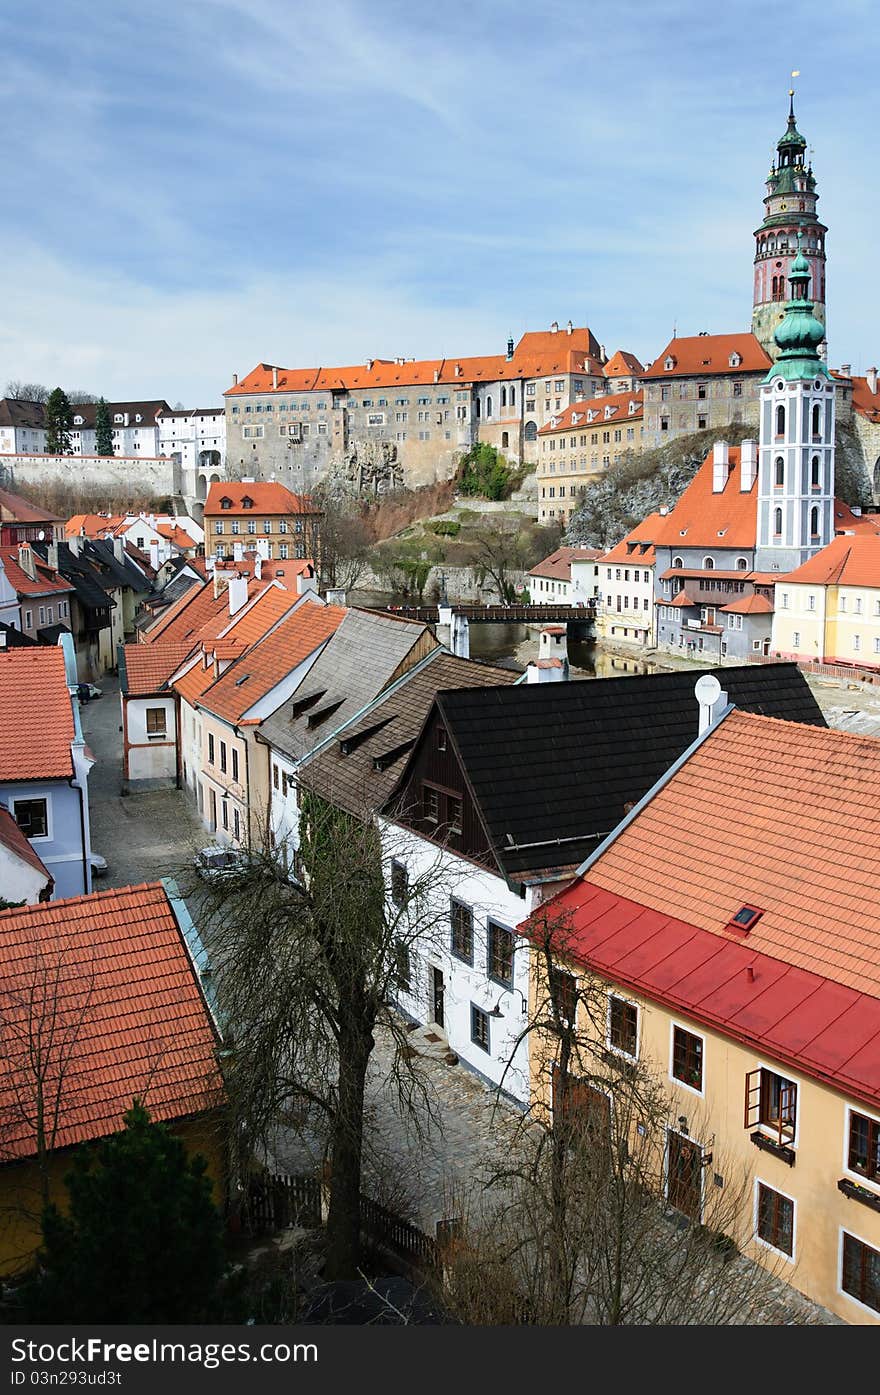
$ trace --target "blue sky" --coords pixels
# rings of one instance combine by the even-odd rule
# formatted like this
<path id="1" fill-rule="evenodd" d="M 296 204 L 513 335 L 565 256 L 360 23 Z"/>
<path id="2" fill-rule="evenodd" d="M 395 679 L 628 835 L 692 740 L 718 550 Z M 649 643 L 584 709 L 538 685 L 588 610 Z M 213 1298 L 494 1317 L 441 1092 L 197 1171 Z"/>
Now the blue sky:
<path id="1" fill-rule="evenodd" d="M 12 376 L 81 387 L 118 399 L 159 396 L 205 406 L 260 359 L 292 366 L 357 362 L 365 358 L 501 352 L 509 335 L 567 320 L 590 325 L 601 342 L 653 359 L 672 334 L 749 328 L 752 244 L 771 150 L 785 127 L 789 71 L 797 67 L 797 120 L 813 148 L 822 217 L 828 222 L 830 360 L 865 368 L 880 357 L 873 269 L 880 200 L 873 148 L 876 126 L 874 57 L 880 23 L 869 0 L 804 1 L 783 10 L 746 0 L 716 7 L 694 0 L 633 0 L 600 6 L 587 0 L 451 0 L 427 5 L 423 0 L 147 0 L 32 0 L 25 11 L 0 11 L 0 109 L 6 154 L 0 250 L 4 272 L 0 319 L 0 389 Z"/>

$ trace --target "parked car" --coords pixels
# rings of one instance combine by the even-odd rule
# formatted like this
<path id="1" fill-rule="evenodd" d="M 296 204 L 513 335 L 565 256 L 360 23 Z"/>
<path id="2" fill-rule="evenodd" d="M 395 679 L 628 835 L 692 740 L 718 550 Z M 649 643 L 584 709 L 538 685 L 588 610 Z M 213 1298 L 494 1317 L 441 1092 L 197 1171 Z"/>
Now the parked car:
<path id="1" fill-rule="evenodd" d="M 78 684 L 78 697 L 81 702 L 86 703 L 93 699 L 101 698 L 104 692 L 94 684 L 82 682 Z"/>
<path id="2" fill-rule="evenodd" d="M 108 864 L 105 858 L 94 851 L 90 853 L 90 861 L 92 877 L 102 877 L 106 875 L 108 871 Z"/>
<path id="3" fill-rule="evenodd" d="M 250 860 L 249 854 L 242 849 L 215 844 L 200 849 L 195 855 L 194 864 L 199 875 L 206 880 L 212 881 L 230 878 L 244 871 Z"/>

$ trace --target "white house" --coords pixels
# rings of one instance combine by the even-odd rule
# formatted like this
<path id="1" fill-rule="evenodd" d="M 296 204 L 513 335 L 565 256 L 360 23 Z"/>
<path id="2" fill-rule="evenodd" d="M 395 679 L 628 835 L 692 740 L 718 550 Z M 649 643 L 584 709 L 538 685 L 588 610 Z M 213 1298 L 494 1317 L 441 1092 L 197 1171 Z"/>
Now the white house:
<path id="1" fill-rule="evenodd" d="M 527 585 L 532 605 L 551 604 L 582 605 L 593 599 L 597 595 L 595 570 L 597 561 L 601 556 L 600 550 L 563 546 L 539 563 L 527 573 Z"/>
<path id="2" fill-rule="evenodd" d="M 651 514 L 596 562 L 599 603 L 597 607 L 596 632 L 599 639 L 627 642 L 650 647 L 656 642 L 655 597 L 655 552 L 652 539 L 660 515 Z"/>
<path id="3" fill-rule="evenodd" d="M 225 466 L 226 450 L 226 420 L 224 407 L 203 409 L 165 410 L 157 417 L 159 454 L 172 458 L 184 467 L 193 469 Z"/>
<path id="4" fill-rule="evenodd" d="M 12 815 L 4 806 L 0 805 L 0 905 L 35 904 L 40 901 L 50 899 L 54 883 L 51 875 Z"/>

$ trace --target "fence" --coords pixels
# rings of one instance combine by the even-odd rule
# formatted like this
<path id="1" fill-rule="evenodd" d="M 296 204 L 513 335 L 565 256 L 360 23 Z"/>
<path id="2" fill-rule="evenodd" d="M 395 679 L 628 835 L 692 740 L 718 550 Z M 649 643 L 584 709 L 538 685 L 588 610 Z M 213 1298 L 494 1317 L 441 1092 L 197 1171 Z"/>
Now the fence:
<path id="1" fill-rule="evenodd" d="M 802 671 L 831 678 L 868 683 L 880 682 L 880 670 L 833 663 L 821 663 L 817 661 L 796 659 L 797 665 Z M 752 655 L 751 662 L 761 664 L 780 663 L 780 657 L 775 655 Z"/>
<path id="2" fill-rule="evenodd" d="M 438 1267 L 440 1262 L 437 1242 L 419 1229 L 376 1202 L 362 1196 L 360 1205 L 361 1225 L 362 1232 L 371 1242 L 384 1245 L 405 1259 L 425 1267 Z"/>

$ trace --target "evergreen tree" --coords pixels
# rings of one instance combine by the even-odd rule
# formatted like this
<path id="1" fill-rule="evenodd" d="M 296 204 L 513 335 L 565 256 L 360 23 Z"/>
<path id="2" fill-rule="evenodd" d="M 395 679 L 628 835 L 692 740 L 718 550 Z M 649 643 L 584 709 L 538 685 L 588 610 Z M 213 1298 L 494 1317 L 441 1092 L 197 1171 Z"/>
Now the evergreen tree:
<path id="1" fill-rule="evenodd" d="M 50 393 L 45 405 L 46 453 L 60 455 L 72 453 L 71 429 L 72 425 L 72 411 L 70 401 L 62 388 L 57 387 Z"/>
<path id="2" fill-rule="evenodd" d="M 100 456 L 112 456 L 114 452 L 112 432 L 109 410 L 106 402 L 102 395 L 99 399 L 96 409 L 96 453 Z"/>
<path id="3" fill-rule="evenodd" d="M 182 1142 L 165 1125 L 152 1123 L 145 1107 L 137 1100 L 124 1117 L 124 1130 L 76 1154 L 73 1170 L 65 1179 L 71 1201 L 66 1215 L 52 1203 L 44 1210 L 39 1272 L 23 1294 L 28 1321 L 75 1323 L 199 1323 L 217 1316 L 218 1293 L 225 1268 L 222 1219 L 213 1204 L 204 1158 L 189 1156 Z"/>

